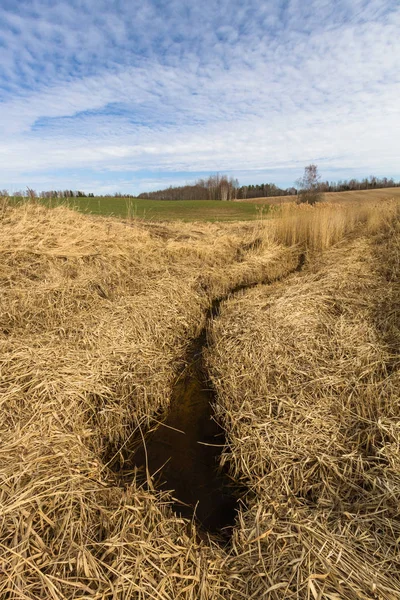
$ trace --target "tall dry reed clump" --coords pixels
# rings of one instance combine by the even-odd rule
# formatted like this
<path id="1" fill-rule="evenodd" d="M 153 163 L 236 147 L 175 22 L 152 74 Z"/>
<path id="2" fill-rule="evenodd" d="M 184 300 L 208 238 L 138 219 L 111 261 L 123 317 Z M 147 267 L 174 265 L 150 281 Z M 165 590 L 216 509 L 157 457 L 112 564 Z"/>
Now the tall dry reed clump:
<path id="1" fill-rule="evenodd" d="M 372 201 L 360 203 L 319 203 L 313 206 L 306 204 L 297 205 L 293 203 L 288 203 L 276 208 L 275 217 L 269 224 L 271 239 L 275 240 L 288 246 L 301 245 L 312 253 L 323 251 L 340 241 L 343 237 L 356 230 L 363 228 L 370 233 L 380 228 L 381 224 L 387 219 L 391 219 L 397 213 L 398 201 L 389 199 L 378 203 Z"/>
<path id="2" fill-rule="evenodd" d="M 356 241 L 349 256 L 339 251 L 316 273 L 271 292 L 259 290 L 227 306 L 221 322 L 214 325 L 215 353 L 209 356 L 220 397 L 219 412 L 229 432 L 234 470 L 258 495 L 240 516 L 231 551 L 197 537 L 195 527 L 172 514 L 168 495 L 131 485 L 121 490 L 107 464 L 110 450 L 120 448 L 138 424 L 147 421 L 168 405 L 171 385 L 183 362 L 190 339 L 199 333 L 210 298 L 224 294 L 235 285 L 286 275 L 296 266 L 300 249 L 286 248 L 271 240 L 270 223 L 211 225 L 125 223 L 80 215 L 64 208 L 48 209 L 30 204 L 14 208 L 3 203 L 0 222 L 0 599 L 188 599 L 305 597 L 326 592 L 325 598 L 371 597 L 375 586 L 382 598 L 392 598 L 398 579 L 387 572 L 394 567 L 394 546 L 398 530 L 396 516 L 398 429 L 393 398 L 396 373 L 393 314 L 396 269 L 387 258 L 384 275 L 370 242 Z M 393 236 L 386 235 L 379 247 L 385 257 L 391 252 Z"/>
<path id="3" fill-rule="evenodd" d="M 398 599 L 400 595 L 400 391 L 399 360 L 400 338 L 400 211 L 392 206 L 388 220 L 381 216 L 379 233 L 373 238 L 362 237 L 328 252 L 309 272 L 293 276 L 283 284 L 256 288 L 224 304 L 220 318 L 213 323 L 209 362 L 218 396 L 218 414 L 228 432 L 229 446 L 226 451 L 234 475 L 251 488 L 251 508 L 243 517 L 234 541 L 242 576 L 247 582 L 243 597 L 254 598 L 375 599 Z M 378 221 L 371 219 L 370 225 L 376 230 Z"/>

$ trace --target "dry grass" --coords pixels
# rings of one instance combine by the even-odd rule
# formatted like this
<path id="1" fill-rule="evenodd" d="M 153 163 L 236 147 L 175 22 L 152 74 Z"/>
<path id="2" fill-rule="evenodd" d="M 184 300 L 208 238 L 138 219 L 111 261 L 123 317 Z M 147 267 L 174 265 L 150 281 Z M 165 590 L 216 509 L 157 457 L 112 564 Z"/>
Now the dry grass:
<path id="1" fill-rule="evenodd" d="M 1 222 L 0 261 L 0 427 L 1 445 L 0 598 L 176 598 L 180 594 L 186 598 L 211 597 L 206 589 L 225 587 L 213 563 L 221 558 L 221 550 L 198 544 L 195 535 L 175 516 L 161 499 L 132 485 L 126 492 L 119 489 L 102 458 L 110 447 L 123 443 L 136 424 L 147 420 L 168 404 L 171 384 L 183 360 L 188 343 L 203 325 L 204 313 L 211 297 L 238 283 L 260 279 L 271 270 L 283 272 L 295 264 L 295 253 L 272 244 L 255 252 L 243 249 L 254 240 L 254 226 L 181 225 L 167 226 L 122 223 L 85 217 L 63 208 L 51 210 L 29 204 L 16 210 L 6 206 Z"/>
<path id="2" fill-rule="evenodd" d="M 399 263 L 400 257 L 400 228 L 398 219 L 388 221 L 376 238 L 359 238 L 330 252 L 308 273 L 292 277 L 287 283 L 254 289 L 226 303 L 212 329 L 213 343 L 209 351 L 209 361 L 218 395 L 218 413 L 229 433 L 229 447 L 226 452 L 234 476 L 249 485 L 253 492 L 252 507 L 244 517 L 235 539 L 238 556 L 247 546 L 248 597 L 295 598 L 382 598 L 394 600 L 400 597 L 400 561 L 399 557 L 400 517 L 398 498 L 400 493 L 399 319 L 400 299 Z"/>
<path id="3" fill-rule="evenodd" d="M 130 223 L 86 217 L 63 208 L 50 210 L 34 205 L 13 208 L 3 203 L 0 216 L 0 599 L 188 599 L 313 597 L 330 598 L 374 597 L 371 590 L 375 584 L 381 598 L 394 598 L 399 589 L 397 575 L 389 576 L 387 570 L 395 567 L 394 544 L 399 535 L 396 509 L 399 434 L 393 398 L 397 374 L 394 358 L 398 341 L 394 323 L 398 265 L 392 237 L 386 231 L 378 248 L 385 258 L 385 272 L 380 272 L 382 260 L 369 241 L 355 241 L 349 256 L 340 248 L 317 272 L 270 291 L 254 290 L 239 300 L 232 300 L 213 331 L 215 346 L 210 358 L 220 398 L 219 409 L 230 435 L 232 466 L 257 494 L 249 510 L 242 511 L 230 552 L 197 536 L 195 526 L 173 515 L 166 494 L 140 489 L 134 481 L 125 491 L 118 487 L 103 458 L 108 449 L 124 442 L 136 427 L 168 405 L 172 382 L 182 364 L 189 340 L 201 330 L 208 301 L 239 284 L 287 274 L 296 265 L 300 248 L 281 246 L 269 222 L 231 225 Z"/>
<path id="4" fill-rule="evenodd" d="M 393 198 L 378 204 L 374 202 L 358 203 L 330 203 L 326 202 L 311 206 L 307 204 L 297 205 L 293 203 L 284 204 L 277 209 L 273 220 L 265 223 L 271 232 L 272 240 L 290 246 L 299 245 L 312 254 L 326 250 L 354 231 L 359 235 L 360 230 L 370 234 L 378 231 L 386 220 L 391 220 L 396 216 L 398 208 L 398 202 Z"/>

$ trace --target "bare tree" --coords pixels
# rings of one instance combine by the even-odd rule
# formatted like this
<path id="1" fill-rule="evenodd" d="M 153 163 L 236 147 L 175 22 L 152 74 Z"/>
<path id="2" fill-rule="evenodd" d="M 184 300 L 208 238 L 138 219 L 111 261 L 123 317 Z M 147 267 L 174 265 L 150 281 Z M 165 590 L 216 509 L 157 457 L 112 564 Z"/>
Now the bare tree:
<path id="1" fill-rule="evenodd" d="M 319 176 L 317 165 L 311 164 L 305 167 L 305 168 L 303 177 L 297 180 L 298 190 L 297 203 L 307 203 L 312 205 L 323 200 L 323 194 L 320 183 L 320 174 Z"/>

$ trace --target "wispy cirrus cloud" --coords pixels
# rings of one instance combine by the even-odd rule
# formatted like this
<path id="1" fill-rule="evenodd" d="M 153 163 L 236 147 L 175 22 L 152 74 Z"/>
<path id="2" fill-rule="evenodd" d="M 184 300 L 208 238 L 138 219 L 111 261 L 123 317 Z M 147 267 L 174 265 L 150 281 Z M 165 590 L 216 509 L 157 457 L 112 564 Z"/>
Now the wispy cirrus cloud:
<path id="1" fill-rule="evenodd" d="M 317 161 L 324 176 L 350 171 L 361 174 L 378 173 L 399 176 L 400 138 L 400 37 L 400 4 L 371 0 L 313 1 L 306 5 L 298 0 L 240 3 L 207 1 L 200 5 L 174 0 L 164 7 L 154 0 L 120 7 L 92 0 L 57 4 L 37 0 L 0 9 L 0 38 L 2 58 L 0 69 L 0 176 L 2 187 L 38 183 L 78 187 L 100 192 L 115 184 L 115 188 L 136 192 L 156 181 L 175 182 L 200 172 L 227 171 L 254 181 L 277 176 L 276 182 L 289 186 L 307 162 Z"/>

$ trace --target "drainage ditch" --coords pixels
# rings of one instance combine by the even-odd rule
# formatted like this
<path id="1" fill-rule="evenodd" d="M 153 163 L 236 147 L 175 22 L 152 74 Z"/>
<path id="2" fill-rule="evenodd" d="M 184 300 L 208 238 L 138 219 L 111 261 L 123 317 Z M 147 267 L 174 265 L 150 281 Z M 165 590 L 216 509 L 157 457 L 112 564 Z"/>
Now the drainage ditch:
<path id="1" fill-rule="evenodd" d="M 223 542 L 229 539 L 236 519 L 239 500 L 247 491 L 233 481 L 226 470 L 219 467 L 220 455 L 226 443 L 225 432 L 213 417 L 213 405 L 216 399 L 204 362 L 204 350 L 207 345 L 207 329 L 210 321 L 218 316 L 221 303 L 239 292 L 262 284 L 267 285 L 285 278 L 292 273 L 301 270 L 305 262 L 305 255 L 301 253 L 296 269 L 280 277 L 266 278 L 261 281 L 237 286 L 224 296 L 213 301 L 207 313 L 205 326 L 198 337 L 192 341 L 188 349 L 185 368 L 175 382 L 168 411 L 157 427 L 147 432 L 140 432 L 124 449 L 123 468 L 114 460 L 108 464 L 118 476 L 122 485 L 137 477 L 145 483 L 149 474 L 156 488 L 172 491 L 173 509 L 178 515 L 190 519 L 195 518 L 202 529 L 217 535 Z"/>

